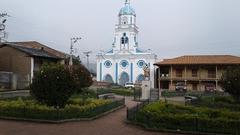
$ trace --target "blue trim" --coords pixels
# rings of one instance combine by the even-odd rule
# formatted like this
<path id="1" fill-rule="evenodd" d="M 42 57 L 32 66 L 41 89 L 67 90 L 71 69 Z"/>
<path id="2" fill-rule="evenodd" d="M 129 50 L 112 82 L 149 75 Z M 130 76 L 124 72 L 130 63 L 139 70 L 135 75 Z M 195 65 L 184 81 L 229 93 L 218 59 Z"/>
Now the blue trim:
<path id="1" fill-rule="evenodd" d="M 146 52 L 138 48 L 136 48 L 136 53 L 143 53 Z"/>
<path id="2" fill-rule="evenodd" d="M 118 63 L 116 63 L 116 68 L 115 68 L 116 70 L 115 75 L 115 80 L 117 85 L 118 83 Z"/>
<path id="3" fill-rule="evenodd" d="M 110 54 L 108 53 L 113 53 L 113 49 L 110 50 L 106 53 Z"/>
<path id="4" fill-rule="evenodd" d="M 133 82 L 133 63 L 131 63 L 131 82 Z"/>
<path id="5" fill-rule="evenodd" d="M 102 81 L 102 63 L 100 63 L 100 81 Z"/>

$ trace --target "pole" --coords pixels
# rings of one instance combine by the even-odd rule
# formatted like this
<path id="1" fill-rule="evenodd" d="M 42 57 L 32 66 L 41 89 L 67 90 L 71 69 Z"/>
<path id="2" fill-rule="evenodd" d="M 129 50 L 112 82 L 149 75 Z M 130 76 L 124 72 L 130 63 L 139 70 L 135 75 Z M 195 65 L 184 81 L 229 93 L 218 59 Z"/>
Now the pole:
<path id="1" fill-rule="evenodd" d="M 89 52 L 83 52 L 83 54 L 85 54 L 87 58 L 87 67 L 89 71 L 89 57 L 91 52 L 92 54 L 92 51 L 87 51 Z"/>
<path id="2" fill-rule="evenodd" d="M 74 37 L 70 39 L 70 56 L 69 65 L 72 66 L 73 64 L 73 55 L 74 49 L 73 51 L 74 48 L 73 47 L 76 42 L 82 38 L 80 37 L 76 37 L 78 38 Z"/>
<path id="3" fill-rule="evenodd" d="M 72 66 L 73 64 L 73 59 L 72 61 L 73 57 L 73 43 L 71 38 L 71 40 L 70 43 L 71 41 L 70 46 L 70 56 L 69 65 Z"/>

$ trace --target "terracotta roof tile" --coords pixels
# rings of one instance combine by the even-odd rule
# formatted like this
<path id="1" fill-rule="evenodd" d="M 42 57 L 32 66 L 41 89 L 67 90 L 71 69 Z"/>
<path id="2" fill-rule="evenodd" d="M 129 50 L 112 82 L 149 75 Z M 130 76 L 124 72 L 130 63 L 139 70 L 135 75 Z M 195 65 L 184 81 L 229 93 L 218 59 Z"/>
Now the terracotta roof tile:
<path id="1" fill-rule="evenodd" d="M 10 42 L 16 44 L 17 44 L 17 45 L 29 48 L 36 49 L 42 49 L 51 54 L 61 58 L 63 59 L 66 58 L 67 54 L 60 51 L 58 51 L 42 44 L 38 42 L 34 41 L 25 41 L 21 42 Z"/>
<path id="2" fill-rule="evenodd" d="M 216 64 L 221 64 L 225 65 L 236 64 L 240 64 L 240 57 L 236 56 L 228 55 L 194 55 L 190 56 L 182 56 L 171 59 L 164 59 L 164 60 L 154 64 L 155 65 L 192 65 L 209 64 L 209 65 Z"/>
<path id="3" fill-rule="evenodd" d="M 40 57 L 54 59 L 63 59 L 59 57 L 42 49 L 39 49 L 27 47 L 12 43 L 4 43 L 0 45 L 0 48 L 7 46 L 18 50 L 27 54 L 31 56 Z"/>

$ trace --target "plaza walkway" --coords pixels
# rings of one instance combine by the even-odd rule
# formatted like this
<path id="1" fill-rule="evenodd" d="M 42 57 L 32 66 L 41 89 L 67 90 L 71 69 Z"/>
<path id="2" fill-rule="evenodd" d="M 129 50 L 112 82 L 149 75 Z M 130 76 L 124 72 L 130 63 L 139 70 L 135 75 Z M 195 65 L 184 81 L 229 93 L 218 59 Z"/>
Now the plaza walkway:
<path id="1" fill-rule="evenodd" d="M 147 131 L 137 126 L 127 124 L 124 122 L 126 118 L 126 108 L 124 108 L 119 110 L 98 119 L 91 121 L 72 122 L 61 124 L 52 124 L 36 123 L 28 122 L 12 121 L 0 120 L 0 135 L 175 135 L 177 134 L 160 133 Z M 127 106 L 130 107 L 134 106 L 137 103 L 127 99 L 126 102 Z"/>

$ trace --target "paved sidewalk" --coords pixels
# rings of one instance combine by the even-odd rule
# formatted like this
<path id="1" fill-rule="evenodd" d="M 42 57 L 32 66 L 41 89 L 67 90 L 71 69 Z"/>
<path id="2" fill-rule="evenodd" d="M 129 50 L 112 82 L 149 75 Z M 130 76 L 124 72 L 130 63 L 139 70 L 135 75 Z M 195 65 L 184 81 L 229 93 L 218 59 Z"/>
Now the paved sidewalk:
<path id="1" fill-rule="evenodd" d="M 61 124 L 54 124 L 34 123 L 28 122 L 10 121 L 0 120 L 0 135 L 175 135 L 177 134 L 172 134 L 153 132 L 147 131 L 139 127 L 133 125 L 127 124 L 123 121 L 126 119 L 126 108 L 124 108 L 105 116 L 98 119 L 92 121 L 72 122 Z M 126 103 L 129 108 L 135 105 L 137 103 L 132 101 L 127 98 L 127 99 Z"/>

